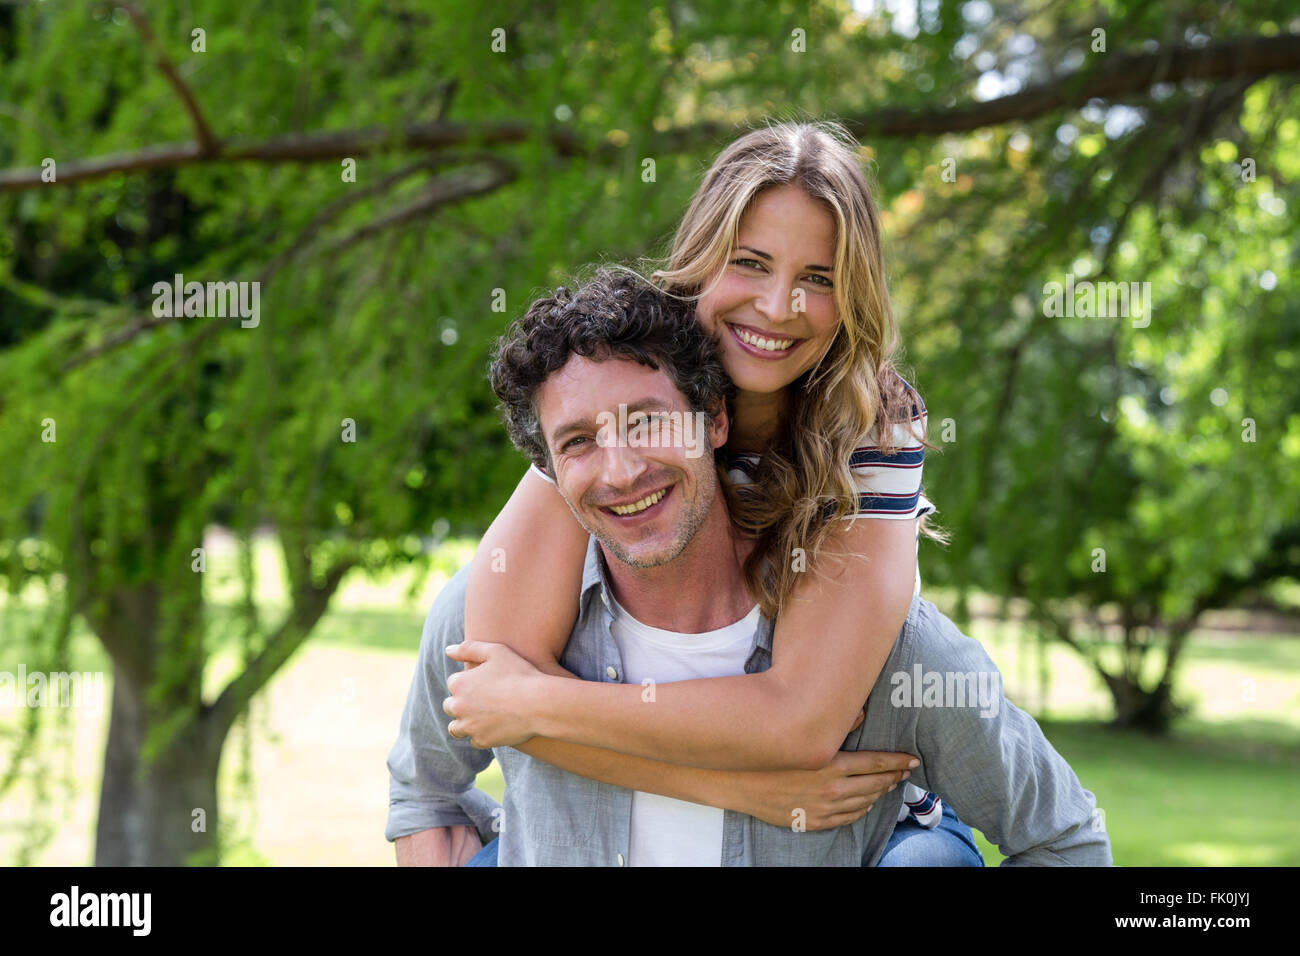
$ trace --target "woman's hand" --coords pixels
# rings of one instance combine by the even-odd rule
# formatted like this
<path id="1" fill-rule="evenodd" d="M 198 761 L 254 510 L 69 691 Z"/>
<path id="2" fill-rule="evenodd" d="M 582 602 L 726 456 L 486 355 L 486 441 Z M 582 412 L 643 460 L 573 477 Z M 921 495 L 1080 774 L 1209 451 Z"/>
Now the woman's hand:
<path id="1" fill-rule="evenodd" d="M 905 753 L 840 751 L 822 770 L 759 771 L 741 772 L 736 775 L 744 780 L 744 805 L 736 809 L 772 825 L 814 831 L 829 829 L 853 823 L 867 813 L 878 800 L 910 775 L 909 767 L 920 764 L 913 756 Z"/>
<path id="2" fill-rule="evenodd" d="M 516 746 L 532 738 L 536 732 L 531 723 L 532 703 L 537 700 L 549 678 L 505 645 L 485 642 L 467 642 L 446 647 L 447 656 L 466 665 L 466 670 L 449 675 L 447 685 L 451 695 L 443 703 L 444 712 L 455 719 L 449 724 L 449 732 L 453 737 L 468 738 L 475 747 L 485 749 L 502 746 Z"/>

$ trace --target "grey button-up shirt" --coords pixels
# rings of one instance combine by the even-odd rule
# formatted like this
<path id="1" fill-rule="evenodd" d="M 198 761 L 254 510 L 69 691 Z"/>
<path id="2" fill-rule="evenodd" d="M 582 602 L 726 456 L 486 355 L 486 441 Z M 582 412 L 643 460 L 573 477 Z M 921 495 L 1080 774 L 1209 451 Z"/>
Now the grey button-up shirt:
<path id="1" fill-rule="evenodd" d="M 917 595 L 886 664 L 867 701 L 865 721 L 847 737 L 841 750 L 908 752 L 922 761 L 908 781 L 945 799 L 963 821 L 978 829 L 1008 857 L 1003 865 L 1112 865 L 1111 849 L 1095 799 L 1046 739 L 1033 719 L 1002 697 L 1000 674 L 979 643 L 963 634 L 929 602 Z M 629 852 L 632 791 L 580 777 L 506 747 L 487 752 L 447 733 L 450 718 L 442 710 L 448 674 L 464 665 L 445 657 L 445 647 L 463 641 L 467 568 L 459 570 L 436 598 L 424 626 L 417 667 L 390 757 L 390 805 L 385 835 L 389 841 L 430 828 L 472 824 L 485 842 L 498 837 L 500 866 L 569 865 L 624 865 Z M 735 811 L 725 810 L 721 866 L 855 866 L 876 864 L 895 825 L 904 792 L 901 787 L 883 796 L 868 815 L 848 826 L 813 832 L 774 826 Z M 579 616 L 560 664 L 589 682 L 618 680 L 624 666 L 610 629 L 609 590 L 599 544 L 590 538 L 579 602 Z M 771 667 L 773 622 L 762 617 L 744 671 L 755 674 Z M 496 755 L 506 782 L 504 807 L 473 786 L 476 777 Z M 982 683 L 994 694 L 979 701 L 965 691 Z"/>

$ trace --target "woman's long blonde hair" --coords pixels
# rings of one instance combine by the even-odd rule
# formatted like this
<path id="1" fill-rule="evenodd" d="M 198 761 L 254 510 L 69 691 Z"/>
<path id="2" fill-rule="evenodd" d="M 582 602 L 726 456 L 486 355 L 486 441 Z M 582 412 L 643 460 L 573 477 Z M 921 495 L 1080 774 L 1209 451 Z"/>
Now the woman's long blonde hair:
<path id="1" fill-rule="evenodd" d="M 705 176 L 677 230 L 665 268 L 654 273 L 655 280 L 668 291 L 697 299 L 726 265 L 736 245 L 741 218 L 759 192 L 792 183 L 831 210 L 837 224 L 833 279 L 839 329 L 823 359 L 788 387 L 788 413 L 748 486 L 735 486 L 720 467 L 732 520 L 757 540 L 743 571 L 763 613 L 774 618 L 799 578 L 799 554 L 813 560 L 839 517 L 856 513 L 858 498 L 849 464 L 853 452 L 873 425 L 877 426 L 881 453 L 894 452 L 894 424 L 912 421 L 912 399 L 893 362 L 899 339 L 886 283 L 878 212 L 852 134 L 835 122 L 802 123 L 773 123 L 745 134 L 722 151 Z M 948 537 L 921 518 L 921 532 L 943 543 Z M 914 429 L 917 439 L 930 448 L 936 447 Z"/>

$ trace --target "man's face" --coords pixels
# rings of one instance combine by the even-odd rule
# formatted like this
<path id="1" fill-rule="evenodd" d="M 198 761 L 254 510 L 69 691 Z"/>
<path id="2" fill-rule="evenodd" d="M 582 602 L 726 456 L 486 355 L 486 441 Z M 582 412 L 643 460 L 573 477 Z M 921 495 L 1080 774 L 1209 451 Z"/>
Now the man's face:
<path id="1" fill-rule="evenodd" d="M 724 410 L 698 435 L 699 420 L 666 373 L 620 357 L 598 362 L 574 355 L 563 369 L 551 375 L 537 392 L 535 403 L 559 490 L 582 525 L 616 557 L 628 565 L 647 569 L 673 561 L 693 538 L 712 506 L 718 489 L 712 450 L 725 443 L 727 424 Z M 627 434 L 619 434 L 620 405 L 626 406 Z M 638 419 L 645 424 L 640 434 L 634 427 Z"/>

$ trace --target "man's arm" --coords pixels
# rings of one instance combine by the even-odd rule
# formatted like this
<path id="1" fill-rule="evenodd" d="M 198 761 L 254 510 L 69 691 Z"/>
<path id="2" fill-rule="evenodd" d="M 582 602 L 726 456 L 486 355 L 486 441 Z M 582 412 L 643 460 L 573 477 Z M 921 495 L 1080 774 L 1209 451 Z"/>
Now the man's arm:
<path id="1" fill-rule="evenodd" d="M 416 667 L 401 720 L 399 734 L 386 762 L 390 775 L 390 807 L 384 836 L 390 841 L 406 840 L 398 846 L 399 862 L 446 860 L 454 862 L 428 865 L 454 865 L 465 850 L 479 838 L 459 830 L 477 831 L 484 841 L 491 840 L 501 810 L 494 800 L 473 786 L 476 775 L 492 761 L 492 752 L 475 748 L 468 740 L 452 738 L 446 730 L 450 719 L 442 710 L 448 674 L 462 666 L 446 657 L 445 646 L 463 640 L 463 617 L 466 570 L 461 570 L 443 588 L 426 618 Z"/>
<path id="2" fill-rule="evenodd" d="M 1007 858 L 1002 865 L 1077 866 L 1113 866 L 1111 847 L 1093 794 L 1085 789 L 1067 762 L 1051 746 L 1034 720 L 1004 697 L 1000 673 L 978 642 L 964 635 L 929 602 L 919 602 L 917 614 L 908 618 L 906 639 L 913 642 L 923 674 L 938 673 L 943 679 L 943 706 L 921 706 L 917 713 L 916 742 L 921 762 L 920 779 L 913 782 L 938 794 L 964 822 L 980 830 Z M 889 673 L 883 673 L 879 693 L 902 689 L 902 681 L 891 685 Z M 976 700 L 970 700 L 970 687 L 975 686 Z M 905 675 L 914 682 L 915 669 Z M 961 684 L 963 701 L 955 693 Z"/>
<path id="3" fill-rule="evenodd" d="M 476 829 L 468 826 L 433 828 L 398 838 L 395 842 L 397 866 L 455 867 L 462 866 L 483 846 Z"/>

